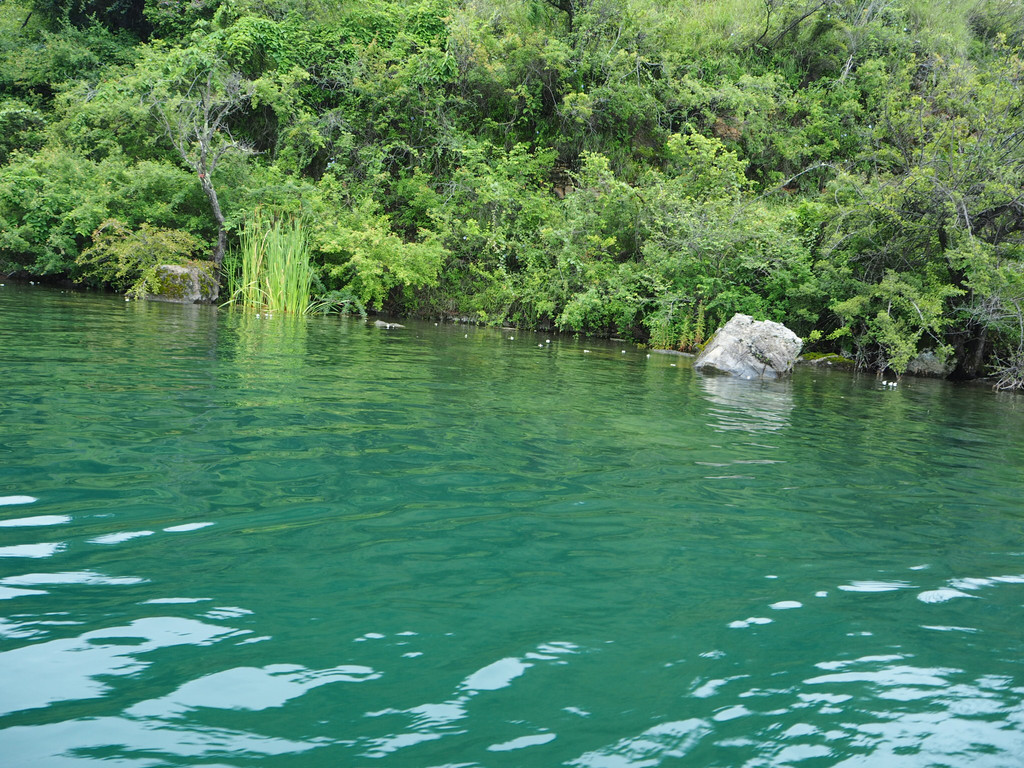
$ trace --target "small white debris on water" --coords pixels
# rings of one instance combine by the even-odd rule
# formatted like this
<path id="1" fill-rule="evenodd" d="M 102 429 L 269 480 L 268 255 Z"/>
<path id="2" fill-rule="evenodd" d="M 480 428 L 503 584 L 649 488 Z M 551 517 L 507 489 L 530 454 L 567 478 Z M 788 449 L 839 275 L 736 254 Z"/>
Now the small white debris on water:
<path id="1" fill-rule="evenodd" d="M 802 603 L 795 601 L 779 601 L 768 606 L 774 610 L 783 610 L 799 608 L 803 607 Z"/>

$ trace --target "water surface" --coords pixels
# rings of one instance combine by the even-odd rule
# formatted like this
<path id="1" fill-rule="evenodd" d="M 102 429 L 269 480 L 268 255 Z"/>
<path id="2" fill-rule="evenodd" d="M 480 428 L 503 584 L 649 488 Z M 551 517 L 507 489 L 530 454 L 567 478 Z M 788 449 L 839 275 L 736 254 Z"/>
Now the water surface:
<path id="1" fill-rule="evenodd" d="M 0 294 L 0 764 L 14 766 L 403 766 L 636 768 L 651 766 L 1024 766 L 1024 399 L 932 381 L 908 380 L 892 391 L 870 377 L 801 369 L 787 383 L 752 383 L 696 374 L 686 360 L 616 344 L 426 323 L 388 332 L 357 320 L 268 318 L 7 285 Z"/>

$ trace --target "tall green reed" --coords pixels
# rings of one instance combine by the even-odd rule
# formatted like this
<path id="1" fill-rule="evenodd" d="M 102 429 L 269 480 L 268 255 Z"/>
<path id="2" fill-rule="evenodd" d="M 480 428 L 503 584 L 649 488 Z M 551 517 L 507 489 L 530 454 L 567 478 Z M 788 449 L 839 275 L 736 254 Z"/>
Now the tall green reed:
<path id="1" fill-rule="evenodd" d="M 229 293 L 228 304 L 259 311 L 305 314 L 311 310 L 310 298 L 315 270 L 310 261 L 310 250 L 301 219 L 291 216 L 269 215 L 258 210 L 246 223 L 240 235 L 238 246 L 225 261 Z"/>

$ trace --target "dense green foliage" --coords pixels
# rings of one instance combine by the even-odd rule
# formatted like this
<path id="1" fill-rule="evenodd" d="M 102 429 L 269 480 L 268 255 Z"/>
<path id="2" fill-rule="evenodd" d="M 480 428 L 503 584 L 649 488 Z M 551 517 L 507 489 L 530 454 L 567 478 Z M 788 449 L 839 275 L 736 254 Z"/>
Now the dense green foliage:
<path id="1" fill-rule="evenodd" d="M 933 349 L 966 378 L 995 372 L 1005 387 L 1024 382 L 1024 0 L 355 0 L 335 4 L 320 0 L 38 0 L 0 5 L 0 270 L 120 284 L 152 262 L 116 275 L 95 269 L 95 255 L 164 232 L 201 240 L 216 263 L 238 243 L 260 205 L 305 224 L 303 240 L 312 260 L 311 291 L 375 310 L 625 336 L 659 346 L 695 349 L 736 310 L 784 322 L 806 338 L 814 352 L 839 351 L 866 366 L 904 371 L 920 350 Z"/>

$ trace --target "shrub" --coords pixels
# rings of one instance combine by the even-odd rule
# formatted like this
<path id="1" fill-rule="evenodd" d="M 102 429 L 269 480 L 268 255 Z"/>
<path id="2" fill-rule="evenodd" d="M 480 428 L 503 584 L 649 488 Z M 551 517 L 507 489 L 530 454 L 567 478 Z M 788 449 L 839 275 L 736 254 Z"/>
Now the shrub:
<path id="1" fill-rule="evenodd" d="M 202 242 L 190 234 L 181 230 L 158 228 L 145 223 L 134 229 L 117 219 L 107 219 L 92 233 L 93 244 L 79 255 L 76 262 L 84 278 L 98 281 L 124 291 L 128 297 L 139 298 L 158 291 L 157 267 L 167 264 L 190 264 L 203 246 Z"/>

